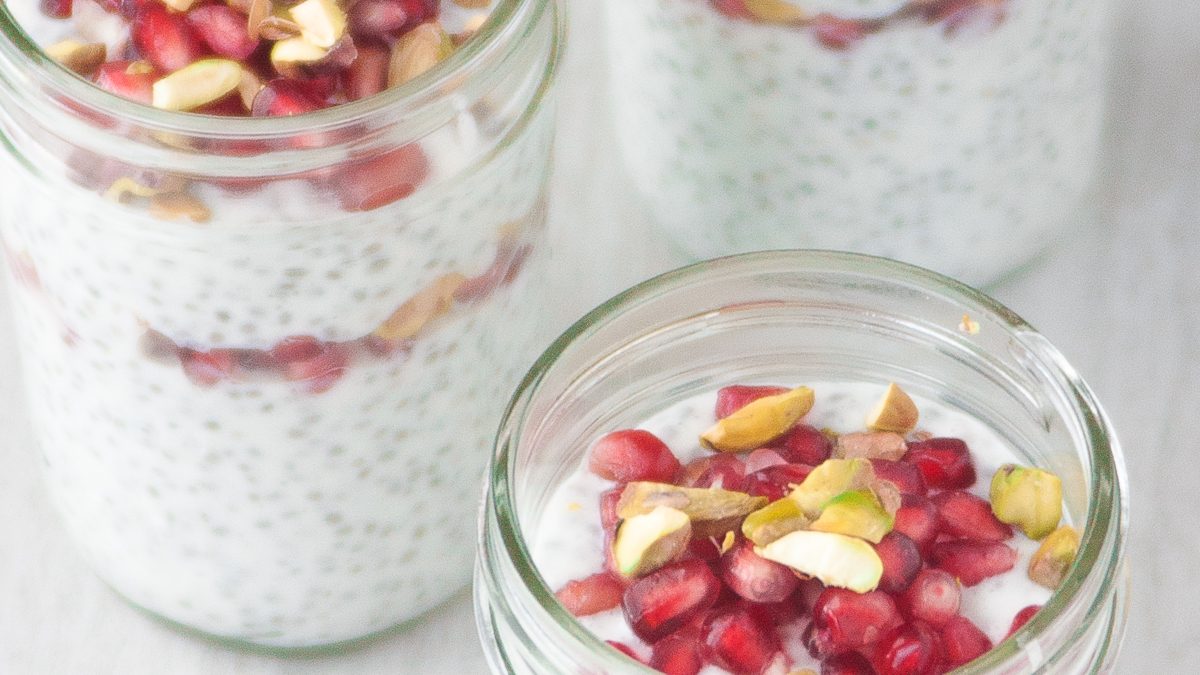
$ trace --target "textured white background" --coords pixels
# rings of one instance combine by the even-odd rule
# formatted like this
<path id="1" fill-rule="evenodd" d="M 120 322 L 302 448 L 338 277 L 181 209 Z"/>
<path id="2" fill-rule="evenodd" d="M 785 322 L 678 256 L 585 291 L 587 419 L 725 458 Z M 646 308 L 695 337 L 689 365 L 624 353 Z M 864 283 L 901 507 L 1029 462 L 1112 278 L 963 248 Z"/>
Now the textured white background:
<path id="1" fill-rule="evenodd" d="M 1200 656 L 1200 589 L 1194 573 L 1200 565 L 1200 300 L 1200 44 L 1200 4 L 1192 0 L 1123 0 L 1100 222 L 1058 248 L 1021 277 L 990 291 L 1044 332 L 1063 351 L 1095 389 L 1113 417 L 1126 447 L 1134 499 L 1131 555 L 1136 596 L 1119 673 L 1194 673 Z M 172 631 L 128 608 L 89 573 L 72 549 L 43 494 L 25 421 L 7 301 L 0 299 L 0 673 L 39 675 L 45 673 L 482 673 L 486 670 L 476 643 L 469 598 L 465 593 L 420 623 L 350 653 L 317 658 L 279 659 L 228 651 Z M 572 42 L 559 89 L 562 114 L 553 239 L 555 251 L 571 261 L 572 272 L 556 283 L 578 289 L 558 318 L 565 322 L 581 309 L 654 270 L 660 259 L 640 241 L 613 242 L 608 225 L 636 222 L 643 216 L 623 197 L 628 190 L 614 160 L 602 91 L 604 61 L 595 29 L 598 0 L 576 0 L 572 5 Z"/>

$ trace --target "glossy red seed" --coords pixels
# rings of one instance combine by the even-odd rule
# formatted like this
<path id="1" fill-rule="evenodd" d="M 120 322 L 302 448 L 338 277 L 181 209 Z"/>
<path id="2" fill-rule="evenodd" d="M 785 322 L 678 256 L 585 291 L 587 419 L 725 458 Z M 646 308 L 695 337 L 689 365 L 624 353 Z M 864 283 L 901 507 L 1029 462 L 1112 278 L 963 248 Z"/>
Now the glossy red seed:
<path id="1" fill-rule="evenodd" d="M 753 602 L 739 597 L 733 602 L 752 616 L 762 625 L 775 626 L 781 626 L 798 620 L 804 611 L 800 604 L 795 596 L 791 596 L 780 602 L 763 603 Z"/>
<path id="2" fill-rule="evenodd" d="M 948 36 L 985 34 L 995 29 L 1006 19 L 1007 11 L 1003 0 L 950 0 L 937 4 L 929 19 L 934 22 L 944 22 L 945 32 Z"/>
<path id="3" fill-rule="evenodd" d="M 906 494 L 902 498 L 902 505 L 895 515 L 894 522 L 894 531 L 899 532 L 909 537 L 922 552 L 927 552 L 935 541 L 941 525 L 937 510 L 930 500 L 922 496 Z"/>
<path id="4" fill-rule="evenodd" d="M 583 579 L 570 581 L 557 591 L 555 595 L 561 604 L 574 616 L 587 616 L 619 607 L 626 585 L 616 576 L 607 572 L 601 572 Z"/>
<path id="5" fill-rule="evenodd" d="M 847 50 L 867 35 L 864 25 L 858 21 L 854 20 L 841 18 L 827 13 L 821 13 L 814 17 L 812 23 L 812 29 L 814 36 L 820 44 L 828 49 L 838 51 Z"/>
<path id="6" fill-rule="evenodd" d="M 426 22 L 438 16 L 440 7 L 440 0 L 400 0 L 403 7 L 409 18 L 405 26 L 403 27 L 402 32 L 412 28 L 421 23 Z"/>
<path id="7" fill-rule="evenodd" d="M 724 554 L 721 558 L 720 564 L 721 578 L 728 587 L 741 598 L 758 603 L 775 603 L 785 601 L 799 586 L 799 578 L 788 568 L 778 563 L 762 558 L 755 553 L 753 542 L 742 541 Z"/>
<path id="8" fill-rule="evenodd" d="M 874 591 L 863 594 L 844 589 L 830 587 L 825 589 L 817 600 L 813 610 L 814 621 L 818 628 L 827 628 L 832 645 L 838 650 L 858 649 L 878 640 L 883 633 L 901 623 L 902 619 L 895 603 L 891 597 L 882 591 Z"/>
<path id="9" fill-rule="evenodd" d="M 875 675 L 875 671 L 866 658 L 856 652 L 848 652 L 832 656 L 821 662 L 820 675 Z"/>
<path id="10" fill-rule="evenodd" d="M 769 626 L 764 626 L 742 609 L 735 607 L 714 614 L 705 621 L 702 631 L 705 647 L 710 661 L 715 665 L 737 675 L 760 675 L 775 658 L 780 651 L 779 640 Z"/>
<path id="11" fill-rule="evenodd" d="M 883 637 L 875 647 L 874 652 L 873 665 L 878 675 L 927 675 L 941 671 L 942 661 L 940 640 L 936 632 L 929 626 L 919 621 L 895 628 Z"/>
<path id="12" fill-rule="evenodd" d="M 817 466 L 829 458 L 832 450 L 832 444 L 828 437 L 819 430 L 809 425 L 799 424 L 774 443 L 789 462 Z"/>
<path id="13" fill-rule="evenodd" d="M 796 464 L 786 464 L 772 467 L 747 475 L 742 483 L 742 489 L 751 495 L 767 497 L 771 502 L 782 498 L 790 493 L 794 486 L 801 484 L 811 471 L 812 467 Z"/>
<path id="14" fill-rule="evenodd" d="M 696 675 L 705 665 L 699 631 L 692 629 L 685 629 L 656 642 L 653 646 L 649 665 L 656 670 L 667 675 Z"/>
<path id="15" fill-rule="evenodd" d="M 941 626 L 958 614 L 961 601 L 961 589 L 955 577 L 943 570 L 934 568 L 926 568 L 919 573 L 901 597 L 900 604 L 903 611 L 910 617 L 924 621 L 935 626 Z"/>
<path id="16" fill-rule="evenodd" d="M 387 88 L 387 77 L 390 58 L 390 52 L 385 46 L 371 43 L 358 44 L 358 55 L 354 62 L 343 72 L 342 77 L 346 95 L 349 100 L 359 100 L 381 92 Z M 361 6 L 361 1 L 356 7 Z"/>
<path id="17" fill-rule="evenodd" d="M 780 394 L 789 390 L 785 387 L 773 386 L 730 385 L 718 390 L 715 414 L 718 419 L 724 418 L 753 401 L 766 396 Z"/>
<path id="18" fill-rule="evenodd" d="M 804 611 L 811 613 L 825 588 L 824 584 L 816 578 L 802 579 L 794 598 L 798 607 Z"/>
<path id="19" fill-rule="evenodd" d="M 454 296 L 456 301 L 470 303 L 477 302 L 488 297 L 497 289 L 515 281 L 532 251 L 531 246 L 524 244 L 517 245 L 511 243 L 500 246 L 491 265 L 480 274 L 465 280 L 456 290 Z"/>
<path id="20" fill-rule="evenodd" d="M 740 491 L 745 473 L 745 467 L 743 463 L 735 454 L 718 454 L 699 458 L 688 463 L 684 468 L 678 480 L 679 485 L 687 487 L 712 488 L 713 487 L 736 491 Z"/>
<path id="21" fill-rule="evenodd" d="M 977 658 L 992 649 L 993 645 L 988 637 L 973 623 L 967 618 L 960 616 L 953 617 L 940 628 L 940 636 L 947 667 L 953 669 L 965 664 Z"/>
<path id="22" fill-rule="evenodd" d="M 258 47 L 261 41 L 250 36 L 247 30 L 247 16 L 227 5 L 221 4 L 196 6 L 187 13 L 187 21 L 204 43 L 216 54 L 239 61 L 246 60 Z"/>
<path id="23" fill-rule="evenodd" d="M 747 474 L 757 472 L 770 467 L 787 464 L 788 462 L 777 450 L 769 448 L 759 448 L 749 453 L 744 460 L 745 471 Z"/>
<path id="24" fill-rule="evenodd" d="M 68 18 L 72 15 L 73 7 L 73 0 L 40 0 L 40 8 L 42 13 L 51 18 L 63 19 Z"/>
<path id="25" fill-rule="evenodd" d="M 955 538 L 969 539 L 977 541 L 1001 542 L 1011 539 L 1013 535 L 1011 527 L 1001 522 L 996 518 L 988 501 L 970 493 L 959 491 L 947 491 L 935 495 L 932 500 L 938 511 L 942 532 L 950 535 Z"/>
<path id="26" fill-rule="evenodd" d="M 612 531 L 615 527 L 619 519 L 617 509 L 623 490 L 623 486 L 618 486 L 602 493 L 600 497 L 600 510 L 602 527 L 607 531 Z"/>
<path id="27" fill-rule="evenodd" d="M 893 531 L 888 534 L 874 547 L 883 564 L 883 573 L 879 585 L 879 589 L 892 594 L 900 593 L 906 589 L 916 577 L 922 566 L 921 554 L 916 544 L 907 536 L 901 532 Z"/>
<path id="28" fill-rule="evenodd" d="M 152 85 L 160 75 L 152 70 L 147 72 L 133 61 L 121 60 L 123 61 L 111 61 L 100 65 L 94 75 L 94 82 L 101 88 L 109 92 L 128 99 L 149 105 L 152 100 Z"/>
<path id="29" fill-rule="evenodd" d="M 302 389 L 308 393 L 317 394 L 325 392 L 332 388 L 344 375 L 349 363 L 349 355 L 342 346 L 330 343 L 321 343 L 321 351 L 310 358 L 293 360 L 283 364 L 285 379 L 302 384 Z"/>
<path id="30" fill-rule="evenodd" d="M 707 564 L 699 560 L 686 560 L 671 564 L 633 582 L 626 588 L 622 600 L 622 606 L 627 622 L 636 635 L 649 642 L 653 642 L 673 632 L 714 604 L 720 594 L 722 586 Z"/>
<path id="31" fill-rule="evenodd" d="M 428 176 L 429 166 L 428 158 L 418 145 L 406 145 L 399 148 L 369 157 L 351 160 L 337 168 L 328 181 L 328 186 L 335 194 L 342 208 L 347 211 L 368 211 L 378 209 L 410 196 Z"/>
<path id="32" fill-rule="evenodd" d="M 600 438 L 592 447 L 589 457 L 589 471 L 603 478 L 623 483 L 634 481 L 671 482 L 682 470 L 680 463 L 668 446 L 652 433 L 638 428 L 611 432 Z"/>
<path id="33" fill-rule="evenodd" d="M 922 475 L 916 466 L 905 462 L 882 459 L 871 459 L 875 474 L 879 478 L 893 483 L 902 494 L 926 495 L 927 491 Z"/>
<path id="34" fill-rule="evenodd" d="M 955 438 L 933 438 L 912 443 L 902 461 L 914 464 L 920 471 L 928 489 L 964 489 L 973 485 L 976 479 L 976 472 L 967 446 L 962 440 Z"/>
<path id="35" fill-rule="evenodd" d="M 207 48 L 186 20 L 184 15 L 170 12 L 161 4 L 147 4 L 140 8 L 131 25 L 131 39 L 140 54 L 164 72 L 172 72 L 182 68 L 208 54 Z"/>
<path id="36" fill-rule="evenodd" d="M 931 560 L 933 565 L 945 570 L 957 578 L 964 586 L 973 586 L 988 578 L 1002 574 L 1012 569 L 1016 563 L 1017 555 L 1016 551 L 1005 544 L 967 541 L 939 542 L 933 546 Z"/>
<path id="37" fill-rule="evenodd" d="M 254 116 L 292 116 L 315 111 L 327 107 L 326 103 L 316 95 L 308 84 L 294 79 L 278 78 L 266 83 L 254 98 L 250 112 Z"/>
<path id="38" fill-rule="evenodd" d="M 405 27 L 409 20 L 409 15 L 402 0 L 359 0 L 349 11 L 348 19 L 351 32 L 356 36 L 383 38 Z"/>
<path id="39" fill-rule="evenodd" d="M 234 353 L 227 349 L 215 349 L 207 351 L 198 351 L 191 349 L 185 348 L 180 350 L 179 355 L 184 372 L 193 383 L 205 387 L 212 386 L 221 381 L 230 379 L 236 367 L 236 359 Z"/>
<path id="40" fill-rule="evenodd" d="M 714 538 L 706 537 L 692 539 L 689 543 L 687 549 L 688 554 L 692 557 L 712 563 L 717 563 L 723 555 L 719 545 Z"/>
<path id="41" fill-rule="evenodd" d="M 628 657 L 640 663 L 641 660 L 637 653 L 629 646 L 621 642 L 610 640 L 606 640 L 606 644 Z"/>
<path id="42" fill-rule="evenodd" d="M 270 356 L 276 363 L 285 364 L 296 361 L 305 361 L 318 357 L 324 350 L 323 343 L 315 337 L 309 336 L 293 336 L 284 339 L 275 345 L 270 351 Z"/>
<path id="43" fill-rule="evenodd" d="M 1031 605 L 1025 607 L 1016 613 L 1006 637 L 1010 636 L 1019 630 L 1041 609 L 1042 605 Z"/>
<path id="44" fill-rule="evenodd" d="M 820 661 L 824 661 L 841 653 L 846 653 L 845 649 L 835 645 L 829 628 L 819 627 L 813 621 L 805 627 L 801 637 L 802 644 L 812 657 Z"/>
<path id="45" fill-rule="evenodd" d="M 745 0 L 710 0 L 714 8 L 720 13 L 731 18 L 740 19 L 753 19 L 752 15 L 745 9 Z"/>

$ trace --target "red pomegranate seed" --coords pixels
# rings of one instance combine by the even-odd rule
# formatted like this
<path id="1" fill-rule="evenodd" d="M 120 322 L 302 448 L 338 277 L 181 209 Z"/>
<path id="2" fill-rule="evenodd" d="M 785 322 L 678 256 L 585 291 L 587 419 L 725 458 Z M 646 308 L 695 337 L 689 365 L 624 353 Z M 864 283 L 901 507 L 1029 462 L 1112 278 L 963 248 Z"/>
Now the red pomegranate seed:
<path id="1" fill-rule="evenodd" d="M 770 467 L 787 464 L 789 462 L 777 451 L 770 448 L 760 448 L 749 453 L 744 461 L 745 471 L 748 474 L 757 472 Z"/>
<path id="2" fill-rule="evenodd" d="M 744 463 L 734 454 L 719 454 L 696 459 L 684 466 L 678 485 L 689 487 L 709 488 L 714 487 L 736 491 L 741 491 L 745 470 Z"/>
<path id="3" fill-rule="evenodd" d="M 909 444 L 909 449 L 902 461 L 913 464 L 920 470 L 926 486 L 931 489 L 964 489 L 973 485 L 976 479 L 976 474 L 967 445 L 962 440 L 955 438 L 933 438 Z"/>
<path id="4" fill-rule="evenodd" d="M 762 603 L 750 601 L 739 597 L 734 602 L 762 625 L 775 626 L 781 626 L 798 620 L 801 616 L 803 609 L 796 601 L 796 597 L 789 597 L 781 602 Z"/>
<path id="5" fill-rule="evenodd" d="M 791 463 L 796 463 L 817 466 L 829 458 L 832 450 L 832 444 L 829 438 L 819 430 L 809 425 L 799 424 L 775 442 L 783 456 Z"/>
<path id="6" fill-rule="evenodd" d="M 329 186 L 336 194 L 342 208 L 347 211 L 368 211 L 380 208 L 410 196 L 428 176 L 429 160 L 418 145 L 406 145 L 371 157 L 352 160 L 341 166 L 329 180 Z"/>
<path id="7" fill-rule="evenodd" d="M 342 76 L 346 94 L 349 100 L 359 100 L 376 94 L 386 89 L 390 52 L 386 47 L 378 44 L 367 43 L 358 45 L 358 55 L 354 62 L 344 71 Z M 365 3 L 361 2 L 354 6 L 357 8 Z"/>
<path id="8" fill-rule="evenodd" d="M 42 13 L 51 18 L 63 19 L 68 18 L 72 15 L 73 9 L 73 0 L 40 0 L 40 8 Z"/>
<path id="9" fill-rule="evenodd" d="M 970 493 L 959 491 L 947 491 L 933 496 L 933 502 L 938 510 L 942 531 L 956 538 L 969 539 L 979 541 L 1001 542 L 1011 539 L 1013 535 L 1012 528 L 1001 522 L 996 518 L 988 501 Z"/>
<path id="10" fill-rule="evenodd" d="M 421 23 L 426 22 L 438 16 L 440 7 L 439 0 L 400 0 L 403 7 L 409 18 L 408 22 L 404 27 L 405 30 L 410 29 Z"/>
<path id="11" fill-rule="evenodd" d="M 855 20 L 845 19 L 826 13 L 822 13 L 813 18 L 812 29 L 815 37 L 819 43 L 828 49 L 839 51 L 846 50 L 866 36 L 866 30 L 862 23 Z"/>
<path id="12" fill-rule="evenodd" d="M 922 475 L 917 467 L 908 463 L 883 459 L 870 459 L 876 476 L 893 483 L 902 494 L 926 495 L 927 491 Z"/>
<path id="13" fill-rule="evenodd" d="M 820 627 L 810 622 L 803 631 L 801 638 L 801 642 L 812 657 L 820 661 L 824 661 L 847 651 L 835 645 L 830 628 Z"/>
<path id="14" fill-rule="evenodd" d="M 252 116 L 291 116 L 311 112 L 326 107 L 326 103 L 314 94 L 313 90 L 306 84 L 294 79 L 278 78 L 268 82 L 255 97 L 250 111 Z"/>
<path id="15" fill-rule="evenodd" d="M 921 554 L 916 544 L 907 536 L 901 532 L 893 531 L 888 534 L 874 547 L 883 564 L 883 573 L 879 586 L 880 590 L 894 594 L 904 591 L 916 577 L 922 566 Z"/>
<path id="16" fill-rule="evenodd" d="M 528 245 L 516 245 L 509 244 L 500 247 L 493 262 L 485 271 L 464 281 L 455 292 L 454 296 L 457 301 L 469 303 L 477 302 L 487 297 L 498 288 L 511 283 L 516 279 L 532 251 L 532 247 Z"/>
<path id="17" fill-rule="evenodd" d="M 637 636 L 649 642 L 653 642 L 671 633 L 714 604 L 721 592 L 722 586 L 707 564 L 699 560 L 685 560 L 664 567 L 631 583 L 624 592 L 622 606 L 627 622 Z"/>
<path id="18" fill-rule="evenodd" d="M 196 6 L 187 13 L 187 21 L 203 41 L 216 54 L 240 61 L 247 59 L 259 46 L 259 39 L 251 37 L 246 29 L 247 23 L 247 16 L 227 5 L 221 4 Z"/>
<path id="19" fill-rule="evenodd" d="M 179 354 L 184 372 L 193 383 L 205 387 L 212 386 L 223 380 L 230 379 L 236 366 L 236 359 L 234 353 L 227 349 L 215 349 L 208 351 L 198 351 L 191 349 L 185 348 L 180 350 Z"/>
<path id="20" fill-rule="evenodd" d="M 715 408 L 715 414 L 718 419 L 726 417 L 753 401 L 767 396 L 780 394 L 790 390 L 784 387 L 772 386 L 761 386 L 731 385 L 720 389 L 717 394 L 717 400 Z"/>
<path id="21" fill-rule="evenodd" d="M 878 675 L 925 675 L 941 672 L 942 660 L 940 640 L 937 634 L 932 628 L 920 621 L 916 621 L 893 629 L 875 646 L 873 662 Z"/>
<path id="22" fill-rule="evenodd" d="M 131 39 L 140 54 L 164 72 L 172 72 L 186 66 L 207 54 L 206 47 L 188 23 L 183 15 L 170 12 L 160 4 L 148 4 L 141 7 L 131 25 Z"/>
<path id="23" fill-rule="evenodd" d="M 721 556 L 720 566 L 722 579 L 729 588 L 740 597 L 755 603 L 775 603 L 784 601 L 795 591 L 799 584 L 799 579 L 787 566 L 759 557 L 754 551 L 754 545 L 748 541 L 743 541 Z"/>
<path id="24" fill-rule="evenodd" d="M 620 642 L 612 640 L 606 640 L 606 644 L 630 658 L 640 663 L 641 660 L 637 653 L 629 646 Z"/>
<path id="25" fill-rule="evenodd" d="M 833 646 L 836 650 L 857 649 L 876 641 L 884 632 L 901 623 L 902 619 L 893 599 L 881 590 L 860 594 L 845 589 L 829 587 L 825 589 L 817 600 L 813 610 L 814 622 L 818 628 L 827 628 Z"/>
<path id="26" fill-rule="evenodd" d="M 812 470 L 809 466 L 797 464 L 786 464 L 770 467 L 746 476 L 742 483 L 742 489 L 751 495 L 767 497 L 771 501 L 778 500 L 789 494 L 794 486 L 802 483 Z"/>
<path id="27" fill-rule="evenodd" d="M 617 507 L 623 492 L 623 487 L 616 487 L 602 493 L 600 497 L 600 510 L 602 527 L 607 531 L 612 531 L 615 527 L 619 519 L 618 514 Z"/>
<path id="28" fill-rule="evenodd" d="M 929 20 L 933 22 L 944 22 L 946 35 L 953 36 L 962 34 L 979 35 L 992 31 L 1006 19 L 1007 11 L 1001 0 L 950 0 L 947 2 L 939 3 L 929 15 Z"/>
<path id="29" fill-rule="evenodd" d="M 572 580 L 555 593 L 560 603 L 574 616 L 587 616 L 616 608 L 620 605 L 625 586 L 615 575 L 605 572 L 601 572 L 580 580 Z"/>
<path id="30" fill-rule="evenodd" d="M 820 675 L 876 675 L 874 669 L 862 655 L 856 652 L 848 652 L 832 656 L 821 663 Z"/>
<path id="31" fill-rule="evenodd" d="M 705 664 L 701 649 L 700 635 L 697 630 L 684 629 L 665 638 L 654 644 L 649 664 L 652 668 L 667 675 L 697 675 Z"/>
<path id="32" fill-rule="evenodd" d="M 973 623 L 967 618 L 960 616 L 954 616 L 940 630 L 941 641 L 948 668 L 953 669 L 970 662 L 992 649 L 993 645 L 988 637 Z"/>
<path id="33" fill-rule="evenodd" d="M 131 100 L 149 105 L 152 100 L 152 85 L 160 76 L 146 62 L 124 61 L 110 61 L 99 66 L 94 76 L 95 84 L 106 91 Z"/>
<path id="34" fill-rule="evenodd" d="M 893 531 L 899 532 L 909 537 L 918 547 L 923 552 L 927 551 L 936 539 L 940 526 L 940 522 L 937 510 L 931 501 L 921 495 L 905 494 L 902 498 L 901 507 L 895 515 Z"/>
<path id="35" fill-rule="evenodd" d="M 738 675 L 760 675 L 780 651 L 778 638 L 770 628 L 759 623 L 747 612 L 735 607 L 714 614 L 706 620 L 702 629 L 704 642 L 709 659 L 713 664 Z"/>
<path id="36" fill-rule="evenodd" d="M 752 15 L 745 8 L 744 0 L 710 0 L 713 7 L 720 13 L 731 18 L 740 19 L 751 19 Z"/>
<path id="37" fill-rule="evenodd" d="M 900 604 L 906 614 L 915 619 L 919 619 L 935 626 L 941 626 L 958 614 L 961 600 L 961 589 L 956 579 L 949 573 L 940 569 L 928 568 L 920 571 L 902 597 Z"/>
<path id="38" fill-rule="evenodd" d="M 1006 638 L 1010 636 L 1019 630 L 1041 609 L 1042 605 L 1031 605 L 1025 607 L 1016 613 L 1013 620 Z"/>
<path id="39" fill-rule="evenodd" d="M 1002 543 L 959 541 L 936 543 L 932 548 L 932 562 L 935 566 L 945 570 L 957 578 L 965 586 L 974 586 L 986 579 L 1006 572 L 1012 569 L 1016 563 L 1017 555 L 1015 550 Z"/>
<path id="40" fill-rule="evenodd" d="M 324 349 L 322 342 L 311 336 L 293 336 L 284 339 L 275 345 L 270 351 L 271 358 L 278 364 L 286 364 L 298 361 L 305 361 L 315 358 L 321 354 Z"/>
<path id="41" fill-rule="evenodd" d="M 310 358 L 290 361 L 283 364 L 285 377 L 290 381 L 302 383 L 303 389 L 309 393 L 318 394 L 330 390 L 344 374 L 350 358 L 345 349 L 339 345 L 321 342 L 321 351 Z"/>
<path id="42" fill-rule="evenodd" d="M 348 18 L 352 33 L 356 36 L 383 38 L 406 26 L 409 20 L 409 15 L 402 0 L 360 0 L 350 9 Z"/>
<path id="43" fill-rule="evenodd" d="M 636 429 L 614 431 L 600 438 L 592 448 L 589 458 L 589 471 L 603 478 L 623 483 L 635 481 L 670 482 L 682 471 L 682 466 L 666 444 L 650 432 Z"/>
<path id="44" fill-rule="evenodd" d="M 802 579 L 795 597 L 798 607 L 807 612 L 811 612 L 825 589 L 824 584 L 816 578 Z"/>
<path id="45" fill-rule="evenodd" d="M 688 553 L 693 557 L 711 563 L 717 563 L 723 555 L 719 546 L 715 539 L 706 537 L 692 539 L 689 543 L 687 549 Z"/>

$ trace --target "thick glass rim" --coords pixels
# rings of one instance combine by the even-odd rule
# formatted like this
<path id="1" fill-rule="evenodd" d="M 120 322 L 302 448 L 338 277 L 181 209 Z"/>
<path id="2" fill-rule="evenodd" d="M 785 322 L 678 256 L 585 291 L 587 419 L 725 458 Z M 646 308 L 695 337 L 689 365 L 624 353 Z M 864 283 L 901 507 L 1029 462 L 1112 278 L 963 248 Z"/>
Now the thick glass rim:
<path id="1" fill-rule="evenodd" d="M 815 250 L 781 250 L 734 255 L 696 263 L 656 276 L 609 299 L 574 323 L 539 357 L 516 390 L 501 422 L 487 486 L 486 516 L 495 519 L 505 554 L 540 610 L 608 666 L 652 673 L 652 669 L 630 664 L 563 609 L 537 569 L 522 533 L 510 479 L 515 469 L 515 443 L 521 438 L 531 398 L 557 361 L 577 341 L 588 337 L 621 312 L 681 288 L 702 276 L 708 281 L 753 270 L 822 269 L 909 284 L 986 310 L 1016 335 L 1041 336 L 1020 316 L 983 292 L 930 270 L 884 258 L 855 253 Z M 1058 590 L 1030 622 L 980 658 L 954 672 L 979 675 L 1004 666 L 1020 654 L 1022 645 L 1036 641 L 1064 611 L 1074 607 L 1081 591 L 1097 569 L 1111 571 L 1099 576 L 1094 598 L 1086 608 L 1084 626 L 1102 614 L 1122 579 L 1118 573 L 1128 520 L 1123 455 L 1112 424 L 1091 391 L 1057 349 L 1042 340 L 1036 346 L 1041 362 L 1067 383 L 1075 411 L 1086 432 L 1086 448 L 1092 461 L 1086 527 L 1074 564 Z M 1045 665 L 1052 666 L 1062 650 L 1045 654 Z M 1080 626 L 1070 638 L 1077 639 L 1085 629 Z"/>
<path id="2" fill-rule="evenodd" d="M 515 38 L 519 40 L 522 22 L 514 20 L 531 13 L 535 21 L 555 0 L 500 0 L 478 32 L 445 60 L 412 81 L 364 99 L 290 117 L 232 117 L 167 111 L 130 101 L 97 87 L 50 58 L 12 15 L 6 3 L 0 4 L 0 57 L 18 66 L 23 62 L 31 66 L 32 75 L 42 85 L 101 114 L 127 121 L 147 130 L 205 137 L 273 139 L 286 137 L 305 131 L 346 127 L 384 114 L 403 118 L 466 86 L 460 80 L 460 73 L 484 67 Z M 543 76 L 543 88 L 552 78 L 561 44 L 561 26 L 556 32 L 552 54 Z"/>

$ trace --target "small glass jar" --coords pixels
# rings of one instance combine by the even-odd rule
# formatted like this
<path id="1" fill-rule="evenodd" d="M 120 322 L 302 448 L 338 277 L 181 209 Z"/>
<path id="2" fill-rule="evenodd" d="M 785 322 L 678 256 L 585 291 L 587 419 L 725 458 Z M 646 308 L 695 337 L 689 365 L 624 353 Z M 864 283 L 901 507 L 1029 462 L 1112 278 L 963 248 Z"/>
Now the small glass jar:
<path id="1" fill-rule="evenodd" d="M 470 579 L 478 480 L 503 403 L 540 344 L 538 309 L 544 302 L 538 267 L 547 263 L 541 235 L 553 123 L 551 89 L 560 47 L 561 20 L 553 0 L 499 0 L 478 32 L 442 63 L 415 80 L 370 98 L 295 117 L 235 118 L 165 112 L 120 99 L 69 73 L 45 56 L 4 6 L 0 11 L 0 234 L 10 269 L 31 421 L 51 495 L 74 539 L 101 577 L 138 608 L 214 637 L 280 648 L 311 647 L 361 638 L 414 617 L 445 600 Z"/>
<path id="2" fill-rule="evenodd" d="M 745 251 L 784 248 L 829 248 L 881 255 L 921 265 L 975 284 L 996 281 L 1091 221 L 1105 98 L 1110 2 L 1101 0 L 612 0 L 605 2 L 616 126 L 626 165 L 655 220 L 682 253 L 695 260 Z"/>
<path id="3" fill-rule="evenodd" d="M 1058 591 L 1038 614 L 1012 637 L 959 673 L 1106 672 L 1112 670 L 1125 626 L 1129 585 L 1125 553 L 1127 490 L 1122 454 L 1107 418 L 1091 392 L 1054 347 L 1012 312 L 978 292 L 940 275 L 892 261 L 844 253 L 785 251 L 742 255 L 694 265 L 650 280 L 608 301 L 574 325 L 545 352 L 518 389 L 499 433 L 481 519 L 481 541 L 475 586 L 478 626 L 494 673 L 647 672 L 591 634 L 559 605 L 531 559 L 527 535 L 538 530 L 548 498 L 581 464 L 591 440 L 612 429 L 630 427 L 674 403 L 737 381 L 805 382 L 839 380 L 879 383 L 903 379 L 906 389 L 975 417 L 1008 442 L 1023 460 L 1056 472 L 1063 480 L 1067 517 L 1082 528 L 1083 539 L 1076 563 Z M 973 335 L 958 328 L 964 312 L 980 327 Z"/>

